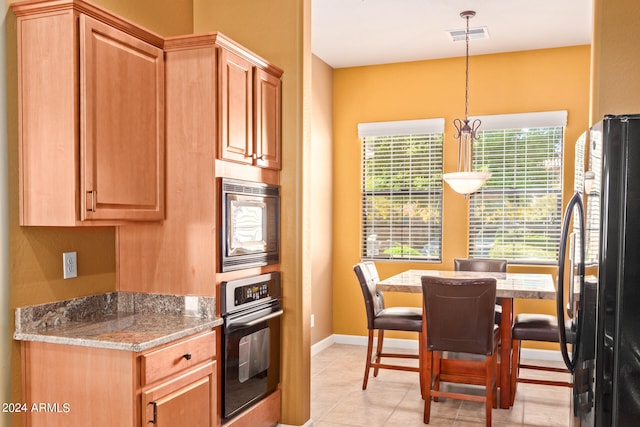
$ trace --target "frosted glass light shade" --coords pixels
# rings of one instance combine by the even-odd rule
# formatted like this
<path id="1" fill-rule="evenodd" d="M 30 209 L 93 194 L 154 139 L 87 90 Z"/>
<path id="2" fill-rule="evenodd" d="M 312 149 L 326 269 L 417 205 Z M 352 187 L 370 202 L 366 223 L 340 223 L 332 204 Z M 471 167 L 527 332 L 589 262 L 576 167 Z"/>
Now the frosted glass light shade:
<path id="1" fill-rule="evenodd" d="M 491 173 L 487 172 L 456 172 L 452 173 L 443 174 L 443 179 L 447 182 L 454 191 L 461 194 L 469 194 L 476 191 L 491 177 Z"/>

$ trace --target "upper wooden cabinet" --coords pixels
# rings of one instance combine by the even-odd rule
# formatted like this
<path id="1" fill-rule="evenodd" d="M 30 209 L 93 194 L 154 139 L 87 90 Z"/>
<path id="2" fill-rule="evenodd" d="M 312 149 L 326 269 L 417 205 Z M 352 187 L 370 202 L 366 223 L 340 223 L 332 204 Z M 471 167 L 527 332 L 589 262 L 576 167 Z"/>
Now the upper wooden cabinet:
<path id="1" fill-rule="evenodd" d="M 219 72 L 220 132 L 218 156 L 222 159 L 273 169 L 281 169 L 281 70 L 229 41 L 218 34 L 217 42 L 220 46 Z"/>
<path id="2" fill-rule="evenodd" d="M 111 225 L 132 221 L 164 219 L 164 80 L 163 39 L 109 13 L 78 0 L 13 3 L 12 7 L 17 17 L 19 114 L 20 204 L 20 224 L 52 226 Z"/>

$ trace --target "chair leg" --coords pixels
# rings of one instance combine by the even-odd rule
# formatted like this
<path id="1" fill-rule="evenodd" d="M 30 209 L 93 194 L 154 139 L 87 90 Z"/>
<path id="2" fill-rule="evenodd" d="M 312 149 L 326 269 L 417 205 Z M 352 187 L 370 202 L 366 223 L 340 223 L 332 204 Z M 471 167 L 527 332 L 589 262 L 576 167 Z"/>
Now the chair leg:
<path id="1" fill-rule="evenodd" d="M 440 386 L 441 364 L 441 353 L 437 351 L 432 353 L 432 366 L 431 370 L 432 374 L 433 388 L 436 391 L 440 391 Z M 439 398 L 434 396 L 434 402 L 438 402 Z"/>
<path id="2" fill-rule="evenodd" d="M 365 369 L 364 378 L 362 388 L 365 391 L 367 386 L 369 373 L 371 367 L 372 351 L 373 347 L 373 343 L 374 335 L 373 330 L 369 330 L 368 338 L 367 351 L 367 355 Z"/>
<path id="3" fill-rule="evenodd" d="M 498 409 L 498 387 L 500 372 L 498 368 L 498 360 L 499 356 L 498 347 L 497 345 L 494 349 L 493 362 L 493 376 L 492 380 L 493 400 L 492 404 L 494 408 Z"/>
<path id="4" fill-rule="evenodd" d="M 418 351 L 419 357 L 419 365 L 420 369 L 419 376 L 419 383 L 422 397 L 424 400 L 425 396 L 424 390 L 426 381 L 425 378 L 426 368 L 427 367 L 423 366 L 424 360 L 424 351 L 425 353 L 423 336 L 422 332 L 418 332 L 418 343 L 419 347 Z"/>
<path id="5" fill-rule="evenodd" d="M 517 385 L 517 379 L 519 374 L 520 356 L 521 349 L 519 340 L 512 340 L 512 353 L 511 362 L 510 395 L 510 406 L 514 405 L 515 398 Z"/>
<path id="6" fill-rule="evenodd" d="M 494 369 L 494 355 L 489 355 L 491 356 L 486 356 L 485 365 L 485 399 L 486 421 L 486 426 L 491 427 L 492 417 L 492 410 L 494 399 L 495 370 Z"/>
<path id="7" fill-rule="evenodd" d="M 378 330 L 377 336 L 378 338 L 375 363 L 378 364 L 380 363 L 382 350 L 383 346 L 384 334 L 384 330 Z M 379 368 L 377 367 L 375 368 L 374 369 L 374 377 L 378 377 L 377 376 L 379 372 Z"/>
<path id="8" fill-rule="evenodd" d="M 431 389 L 433 382 L 434 372 L 434 361 L 433 352 L 426 350 L 426 356 L 427 372 L 428 376 L 426 377 L 423 385 L 424 390 L 423 394 L 424 398 L 424 402 L 423 423 L 428 424 L 430 419 L 431 399 Z"/>

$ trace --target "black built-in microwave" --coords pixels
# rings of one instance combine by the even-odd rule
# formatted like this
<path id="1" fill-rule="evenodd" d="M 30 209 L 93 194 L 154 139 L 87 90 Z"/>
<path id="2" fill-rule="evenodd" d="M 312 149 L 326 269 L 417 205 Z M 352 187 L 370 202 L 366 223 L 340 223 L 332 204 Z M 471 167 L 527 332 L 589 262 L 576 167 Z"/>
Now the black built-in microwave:
<path id="1" fill-rule="evenodd" d="M 221 231 L 220 236 L 220 268 L 222 272 L 279 263 L 280 231 L 280 187 L 276 185 L 228 178 L 220 178 Z"/>

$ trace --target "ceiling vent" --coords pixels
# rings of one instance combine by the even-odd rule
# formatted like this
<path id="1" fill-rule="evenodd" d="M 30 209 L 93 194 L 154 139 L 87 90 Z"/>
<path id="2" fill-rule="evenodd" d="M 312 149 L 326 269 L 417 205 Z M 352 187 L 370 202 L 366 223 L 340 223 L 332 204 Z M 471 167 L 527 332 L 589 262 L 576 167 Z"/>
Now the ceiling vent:
<path id="1" fill-rule="evenodd" d="M 469 40 L 475 40 L 488 39 L 489 37 L 487 27 L 484 26 L 482 27 L 469 28 Z M 466 28 L 461 29 L 449 30 L 448 33 L 454 43 L 455 42 L 465 41 Z"/>

